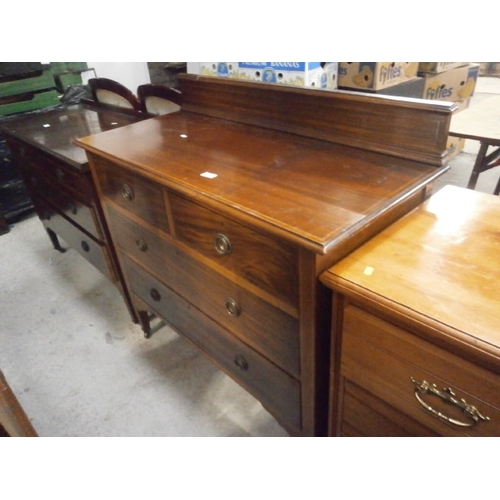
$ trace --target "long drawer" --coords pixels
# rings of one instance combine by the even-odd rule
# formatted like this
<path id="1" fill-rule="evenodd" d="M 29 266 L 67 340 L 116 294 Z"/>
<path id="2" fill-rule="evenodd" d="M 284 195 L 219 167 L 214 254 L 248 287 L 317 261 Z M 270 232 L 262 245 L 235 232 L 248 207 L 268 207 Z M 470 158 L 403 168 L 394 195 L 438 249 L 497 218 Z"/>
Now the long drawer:
<path id="1" fill-rule="evenodd" d="M 497 389 L 500 384 L 500 376 L 454 355 L 382 319 L 351 305 L 345 309 L 342 345 L 342 375 L 423 424 L 441 435 L 500 436 L 500 395 Z M 484 420 L 477 415 L 476 411 L 488 419 Z M 479 420 L 474 424 L 473 413 Z M 455 423 L 450 422 L 447 418 L 453 419 Z M 465 407 L 470 413 L 464 412 Z"/>
<path id="2" fill-rule="evenodd" d="M 43 202 L 48 203 L 95 238 L 101 241 L 105 239 L 99 218 L 93 206 L 88 206 L 83 203 L 69 190 L 41 176 L 28 175 L 24 178 L 33 198 L 41 198 Z"/>
<path id="3" fill-rule="evenodd" d="M 177 330 L 181 332 L 200 348 L 227 373 L 258 399 L 279 420 L 286 422 L 287 427 L 297 431 L 301 428 L 300 383 L 204 314 L 196 307 L 181 297 L 128 258 L 123 257 L 124 270 L 134 294 L 147 304 L 155 313 L 164 318 Z"/>
<path id="4" fill-rule="evenodd" d="M 300 371 L 298 320 L 282 311 L 186 254 L 164 239 L 132 221 L 115 208 L 107 206 L 108 218 L 115 242 L 120 249 L 154 272 L 163 281 L 179 295 L 183 297 L 231 332 L 298 379 Z"/>
<path id="5" fill-rule="evenodd" d="M 114 282 L 118 280 L 111 262 L 112 262 L 107 248 L 104 244 L 85 234 L 81 230 L 62 215 L 55 211 L 51 211 L 50 207 L 46 206 L 42 218 L 43 225 L 61 237 L 64 241 L 104 274 L 107 278 Z"/>

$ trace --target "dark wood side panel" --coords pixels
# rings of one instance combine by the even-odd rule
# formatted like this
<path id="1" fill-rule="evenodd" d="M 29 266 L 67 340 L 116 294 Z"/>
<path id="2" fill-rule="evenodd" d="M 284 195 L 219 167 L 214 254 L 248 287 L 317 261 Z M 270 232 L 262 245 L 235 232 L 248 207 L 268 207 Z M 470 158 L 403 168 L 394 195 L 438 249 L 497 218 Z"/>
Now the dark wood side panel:
<path id="1" fill-rule="evenodd" d="M 311 89 L 272 84 L 257 83 L 186 74 L 179 76 L 179 83 L 183 98 L 183 110 L 289 132 L 382 153 L 413 159 L 441 167 L 446 161 L 446 144 L 452 111 L 457 108 L 455 103 L 436 102 L 377 95 L 369 95 L 352 92 Z"/>

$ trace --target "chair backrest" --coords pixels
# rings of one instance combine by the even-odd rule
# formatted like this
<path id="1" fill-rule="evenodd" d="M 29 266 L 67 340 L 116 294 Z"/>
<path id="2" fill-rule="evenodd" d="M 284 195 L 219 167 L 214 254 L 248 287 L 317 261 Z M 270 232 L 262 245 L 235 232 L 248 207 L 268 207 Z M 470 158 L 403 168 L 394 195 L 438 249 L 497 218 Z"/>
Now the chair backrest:
<path id="1" fill-rule="evenodd" d="M 152 84 L 145 84 L 138 87 L 137 93 L 141 106 L 141 111 L 149 114 L 160 115 L 171 113 L 180 110 L 182 102 L 182 93 L 178 90 L 164 85 Z"/>
<path id="2" fill-rule="evenodd" d="M 91 78 L 88 83 L 91 90 L 93 99 L 97 102 L 112 106 L 140 111 L 140 104 L 138 98 L 128 88 L 116 81 L 106 78 Z"/>

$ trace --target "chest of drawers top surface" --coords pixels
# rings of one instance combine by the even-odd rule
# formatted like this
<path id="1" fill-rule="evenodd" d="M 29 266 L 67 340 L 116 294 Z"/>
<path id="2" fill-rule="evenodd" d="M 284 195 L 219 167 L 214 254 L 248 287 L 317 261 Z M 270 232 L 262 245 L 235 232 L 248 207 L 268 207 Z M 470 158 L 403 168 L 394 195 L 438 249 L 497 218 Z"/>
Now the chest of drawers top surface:
<path id="1" fill-rule="evenodd" d="M 483 352 L 500 372 L 500 334 L 498 328 L 498 305 L 500 301 L 500 273 L 498 269 L 498 254 L 500 247 L 500 199 L 495 196 L 447 185 L 424 204 L 392 225 L 323 274 L 322 281 L 349 296 L 356 297 L 363 296 L 387 307 L 397 314 L 411 318 L 422 327 L 438 328 L 443 334 L 435 339 L 441 342 L 448 338 L 456 347 L 459 343 L 465 351 Z"/>
<path id="2" fill-rule="evenodd" d="M 189 195 L 199 197 L 227 210 L 245 214 L 255 222 L 265 224 L 269 230 L 301 240 L 319 252 L 324 252 L 332 241 L 350 228 L 383 211 L 397 197 L 437 175 L 440 169 L 423 165 L 417 162 L 353 148 L 288 133 L 187 112 L 179 112 L 170 115 L 146 120 L 128 127 L 81 139 L 77 142 L 91 152 L 96 152 L 164 185 Z"/>
<path id="3" fill-rule="evenodd" d="M 65 107 L 8 120 L 1 124 L 3 131 L 34 146 L 37 150 L 50 154 L 64 161 L 67 166 L 78 171 L 88 171 L 88 161 L 84 150 L 73 143 L 75 139 L 98 133 L 135 122 L 138 118 L 104 109 L 92 109 L 79 105 Z"/>

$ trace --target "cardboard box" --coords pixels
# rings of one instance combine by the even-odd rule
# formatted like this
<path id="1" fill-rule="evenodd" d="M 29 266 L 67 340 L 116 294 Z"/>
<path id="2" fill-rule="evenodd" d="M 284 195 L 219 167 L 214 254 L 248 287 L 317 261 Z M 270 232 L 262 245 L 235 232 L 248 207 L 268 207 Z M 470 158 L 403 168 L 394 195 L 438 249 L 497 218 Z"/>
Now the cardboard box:
<path id="1" fill-rule="evenodd" d="M 459 67 L 464 66 L 468 64 L 467 62 L 419 62 L 418 71 L 420 73 L 439 73 L 453 69 Z"/>
<path id="2" fill-rule="evenodd" d="M 471 64 L 437 74 L 426 74 L 425 78 L 424 92 L 422 96 L 425 99 L 450 101 L 460 103 L 464 103 L 473 95 L 477 81 L 479 70 L 479 65 Z"/>
<path id="3" fill-rule="evenodd" d="M 238 78 L 253 81 L 259 81 L 269 83 L 278 83 L 287 85 L 306 86 L 328 89 L 333 89 L 337 88 L 337 83 L 338 63 L 332 62 L 320 63 L 322 62 L 239 62 L 238 69 Z"/>
<path id="4" fill-rule="evenodd" d="M 363 92 L 372 94 L 396 96 L 400 97 L 417 98 L 421 99 L 424 89 L 425 80 L 421 77 L 416 77 L 412 79 L 380 90 L 364 89 L 357 89 L 358 92 Z M 353 90 L 346 87 L 338 87 L 342 90 Z"/>
<path id="5" fill-rule="evenodd" d="M 346 88 L 365 90 L 369 89 L 374 90 L 380 90 L 412 79 L 417 76 L 418 62 L 339 62 L 338 73 L 338 87 L 348 87 Z"/>
<path id="6" fill-rule="evenodd" d="M 446 148 L 448 151 L 448 160 L 454 158 L 464 149 L 465 145 L 466 139 L 453 136 L 449 135 L 447 141 Z"/>
<path id="7" fill-rule="evenodd" d="M 225 78 L 236 78 L 238 75 L 238 62 L 200 62 L 199 70 L 199 74 L 205 76 L 213 76 Z"/>

